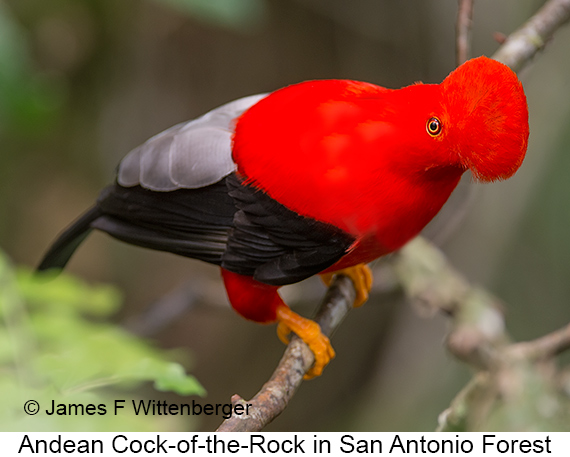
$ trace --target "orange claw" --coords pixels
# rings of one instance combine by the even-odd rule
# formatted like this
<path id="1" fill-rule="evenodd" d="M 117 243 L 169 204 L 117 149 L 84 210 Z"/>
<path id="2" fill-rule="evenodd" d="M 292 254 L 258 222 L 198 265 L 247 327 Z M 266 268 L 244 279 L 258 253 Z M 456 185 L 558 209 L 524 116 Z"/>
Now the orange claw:
<path id="1" fill-rule="evenodd" d="M 370 290 L 371 290 L 373 279 L 372 273 L 369 267 L 365 264 L 361 263 L 354 266 L 328 273 L 322 274 L 320 276 L 325 285 L 330 286 L 331 283 L 334 276 L 341 274 L 349 277 L 353 282 L 356 292 L 356 296 L 353 307 L 358 307 L 365 303 L 368 299 Z"/>
<path id="2" fill-rule="evenodd" d="M 311 368 L 304 376 L 305 380 L 320 376 L 324 368 L 335 356 L 335 352 L 330 343 L 329 338 L 322 333 L 319 325 L 315 322 L 309 319 L 304 318 L 293 311 L 286 305 L 282 305 L 277 308 L 277 318 L 278 322 L 277 331 L 278 336 L 285 344 L 289 344 L 288 336 L 292 332 L 298 335 L 309 347 L 313 353 L 315 358 L 315 362 Z"/>

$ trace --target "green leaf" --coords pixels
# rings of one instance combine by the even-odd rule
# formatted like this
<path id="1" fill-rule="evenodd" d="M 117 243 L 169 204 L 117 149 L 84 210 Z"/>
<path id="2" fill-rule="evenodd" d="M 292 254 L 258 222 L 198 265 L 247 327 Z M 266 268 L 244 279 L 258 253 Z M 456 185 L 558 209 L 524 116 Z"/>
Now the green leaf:
<path id="1" fill-rule="evenodd" d="M 58 274 L 49 272 L 40 274 L 24 269 L 19 269 L 17 275 L 19 287 L 24 297 L 30 304 L 43 307 L 47 304 L 54 310 L 67 313 L 77 311 L 98 317 L 105 317 L 111 315 L 119 309 L 122 296 L 116 288 L 106 285 L 100 285 L 96 287 L 89 286 L 84 282 L 70 275 L 64 273 Z"/>
<path id="2" fill-rule="evenodd" d="M 192 376 L 187 375 L 184 369 L 181 365 L 174 363 L 169 363 L 165 368 L 163 372 L 157 374 L 155 382 L 156 389 L 162 391 L 171 391 L 181 395 L 194 395 L 205 396 L 206 392 L 199 382 Z"/>

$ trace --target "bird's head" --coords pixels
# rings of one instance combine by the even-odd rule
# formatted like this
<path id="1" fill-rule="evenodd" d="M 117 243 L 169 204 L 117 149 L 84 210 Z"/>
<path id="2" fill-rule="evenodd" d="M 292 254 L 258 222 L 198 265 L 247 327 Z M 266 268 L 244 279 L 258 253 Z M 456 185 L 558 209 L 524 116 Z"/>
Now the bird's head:
<path id="1" fill-rule="evenodd" d="M 426 126 L 427 133 L 435 139 L 440 135 L 444 146 L 459 162 L 463 167 L 470 169 L 475 178 L 484 182 L 506 179 L 513 175 L 521 165 L 526 152 L 529 133 L 527 104 L 522 85 L 513 71 L 505 65 L 486 57 L 480 57 L 468 61 L 452 72 L 441 84 L 441 112 L 428 119 Z"/>

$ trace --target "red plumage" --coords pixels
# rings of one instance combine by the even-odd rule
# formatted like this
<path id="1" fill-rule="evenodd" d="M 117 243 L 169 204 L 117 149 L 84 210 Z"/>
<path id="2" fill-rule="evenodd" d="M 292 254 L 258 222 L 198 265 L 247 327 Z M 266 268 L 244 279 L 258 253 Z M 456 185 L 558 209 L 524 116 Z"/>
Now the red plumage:
<path id="1" fill-rule="evenodd" d="M 287 87 L 271 94 L 248 110 L 239 120 L 235 131 L 233 156 L 239 171 L 251 183 L 299 214 L 332 224 L 356 236 L 360 243 L 366 239 L 365 251 L 340 262 L 341 267 L 370 260 L 400 247 L 419 232 L 441 208 L 467 168 L 478 180 L 487 181 L 507 178 L 517 170 L 525 156 L 528 134 L 528 114 L 523 89 L 515 74 L 507 66 L 482 56 L 463 65 L 453 72 L 439 85 L 416 84 L 396 91 L 356 81 L 310 81 Z M 434 138 L 426 130 L 426 122 L 434 116 L 442 122 L 442 132 Z"/>
<path id="2" fill-rule="evenodd" d="M 233 157 L 239 173 L 250 183 L 298 214 L 331 224 L 353 235 L 356 241 L 346 255 L 324 272 L 330 272 L 364 263 L 397 249 L 419 233 L 441 208 L 467 169 L 480 181 L 507 179 L 518 169 L 524 159 L 529 134 L 527 105 L 522 85 L 512 70 L 496 61 L 481 56 L 466 63 L 454 71 L 440 84 L 417 84 L 397 90 L 390 90 L 370 84 L 350 80 L 309 81 L 278 90 L 256 104 L 239 118 L 234 135 Z M 243 293 L 234 283 L 229 299 Z M 277 310 L 279 305 L 269 299 L 268 306 Z M 430 132 L 429 123 L 433 120 L 434 131 Z"/>
<path id="3" fill-rule="evenodd" d="M 97 228 L 130 243 L 204 260 L 219 265 L 232 307 L 246 318 L 261 322 L 278 321 L 282 340 L 290 329 L 300 335 L 314 351 L 317 360 L 310 375 L 318 375 L 335 352 L 316 324 L 293 313 L 278 296 L 278 287 L 317 274 L 347 269 L 359 291 L 358 303 L 365 301 L 371 280 L 363 264 L 397 249 L 421 231 L 443 205 L 467 169 L 479 181 L 491 181 L 509 178 L 524 160 L 529 132 L 527 104 L 521 83 L 507 66 L 482 56 L 462 64 L 440 84 L 415 84 L 395 91 L 364 82 L 345 80 L 310 81 L 283 88 L 268 95 L 242 99 L 221 107 L 192 122 L 173 127 L 132 151 L 120 165 L 117 183 L 103 192 L 95 207 L 64 233 L 48 252 L 39 268 L 62 267 L 91 228 Z M 230 161 L 229 141 L 231 119 L 249 107 L 236 121 Z"/>

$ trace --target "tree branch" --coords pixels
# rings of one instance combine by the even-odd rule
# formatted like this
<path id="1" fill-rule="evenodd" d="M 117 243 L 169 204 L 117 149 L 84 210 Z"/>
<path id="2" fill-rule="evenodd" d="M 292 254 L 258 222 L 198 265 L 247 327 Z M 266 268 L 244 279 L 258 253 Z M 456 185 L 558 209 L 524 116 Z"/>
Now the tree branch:
<path id="1" fill-rule="evenodd" d="M 499 300 L 484 290 L 470 285 L 464 277 L 450 266 L 442 252 L 426 240 L 419 237 L 406 244 L 394 257 L 393 266 L 406 296 L 411 303 L 433 315 L 439 311 L 451 317 L 452 328 L 447 338 L 447 348 L 458 358 L 478 368 L 488 368 L 497 356 L 495 346 L 506 342 L 503 307 Z"/>
<path id="2" fill-rule="evenodd" d="M 522 342 L 514 344 L 508 349 L 508 354 L 514 358 L 536 360 L 551 358 L 569 349 L 570 349 L 570 323 L 564 327 L 556 331 L 554 331 L 544 336 L 528 342 Z"/>
<path id="3" fill-rule="evenodd" d="M 438 431 L 527 430 L 539 429 L 567 431 L 570 420 L 569 398 L 564 389 L 562 377 L 551 362 L 551 358 L 570 347 L 570 324 L 561 329 L 532 341 L 512 344 L 506 330 L 501 303 L 488 292 L 471 285 L 456 271 L 448 263 L 444 256 L 437 248 L 421 238 L 417 238 L 404 247 L 393 259 L 394 269 L 401 282 L 404 292 L 411 302 L 433 311 L 442 311 L 451 317 L 452 328 L 446 342 L 450 352 L 477 370 L 471 381 L 453 399 L 449 408 L 440 415 Z"/>
<path id="4" fill-rule="evenodd" d="M 570 0 L 550 0 L 522 26 L 508 37 L 505 42 L 493 56 L 493 58 L 507 65 L 512 69 L 517 72 L 527 63 L 531 60 L 538 51 L 542 49 L 545 45 L 553 36 L 555 31 L 570 19 Z"/>
<path id="5" fill-rule="evenodd" d="M 470 37 L 471 33 L 474 0 L 459 0 L 458 14 L 456 24 L 456 65 L 458 66 L 468 60 L 471 52 L 471 41 Z"/>
<path id="6" fill-rule="evenodd" d="M 238 395 L 234 395 L 231 400 L 233 404 L 239 403 L 252 405 L 250 408 L 251 414 L 245 415 L 234 415 L 230 418 L 225 420 L 216 431 L 222 432 L 239 431 L 260 431 L 284 410 L 303 380 L 303 376 L 311 367 L 314 362 L 314 357 L 312 352 L 304 342 L 294 335 L 272 377 L 251 400 L 246 402 Z M 338 275 L 327 291 L 315 319 L 324 334 L 330 337 L 334 331 L 340 324 L 352 307 L 356 294 L 352 281 L 346 276 Z"/>

